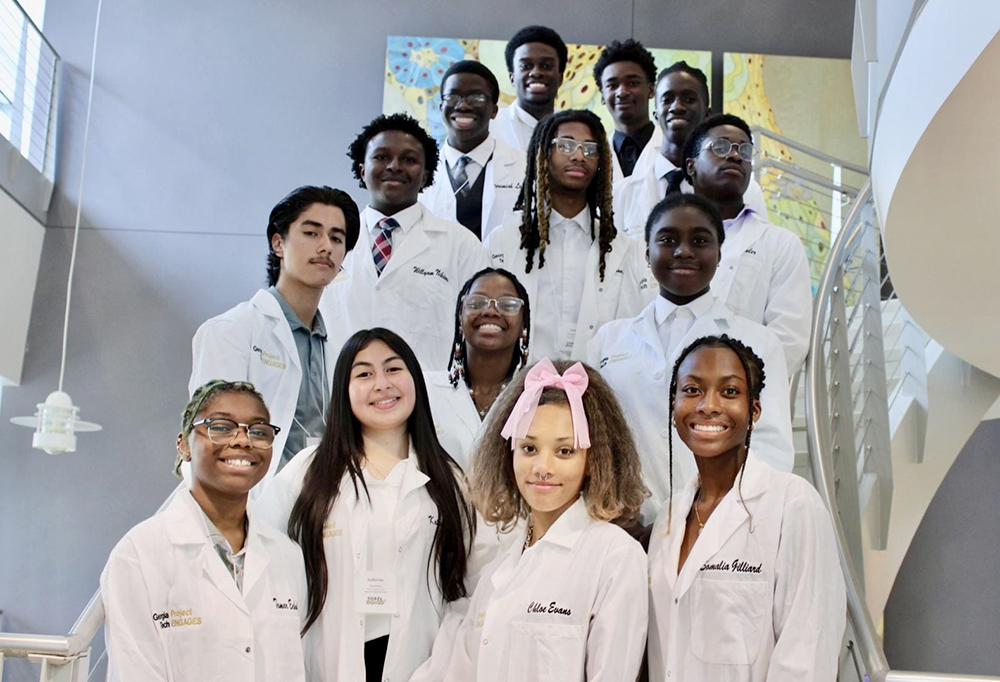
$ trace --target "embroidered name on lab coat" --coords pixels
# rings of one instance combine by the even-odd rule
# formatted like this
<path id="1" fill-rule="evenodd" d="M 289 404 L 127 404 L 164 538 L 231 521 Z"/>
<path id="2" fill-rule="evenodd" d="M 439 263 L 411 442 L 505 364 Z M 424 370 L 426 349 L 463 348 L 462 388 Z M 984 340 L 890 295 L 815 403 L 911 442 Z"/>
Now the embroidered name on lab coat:
<path id="1" fill-rule="evenodd" d="M 280 601 L 275 597 L 271 598 L 276 610 L 282 610 L 299 611 L 299 605 L 297 601 L 290 599 L 284 601 Z"/>
<path id="2" fill-rule="evenodd" d="M 343 530 L 336 527 L 336 524 L 331 522 L 332 523 L 325 523 L 323 527 L 323 539 L 327 538 L 338 537 L 343 534 Z"/>
<path id="3" fill-rule="evenodd" d="M 282 362 L 280 356 L 272 353 L 269 353 L 257 346 L 253 346 L 253 351 L 259 355 L 260 361 L 263 365 L 277 368 L 282 370 L 286 369 L 286 364 Z"/>
<path id="4" fill-rule="evenodd" d="M 730 563 L 723 560 L 713 563 L 706 562 L 699 571 L 733 572 L 736 573 L 749 573 L 758 574 L 762 573 L 762 564 L 754 565 L 738 559 Z"/>
<path id="5" fill-rule="evenodd" d="M 202 617 L 193 614 L 193 609 L 171 609 L 171 610 L 152 614 L 153 621 L 158 624 L 161 629 L 167 629 L 173 627 L 193 626 L 202 624 Z"/>
<path id="6" fill-rule="evenodd" d="M 497 189 L 516 189 L 520 190 L 522 186 L 522 182 L 518 181 L 520 182 L 514 183 L 495 183 L 494 186 Z"/>
<path id="7" fill-rule="evenodd" d="M 630 359 L 633 355 L 630 353 L 620 353 L 609 356 L 602 357 L 599 363 L 599 369 L 604 369 L 606 365 L 623 361 Z"/>
<path id="8" fill-rule="evenodd" d="M 527 613 L 547 613 L 566 616 L 571 616 L 571 609 L 558 606 L 556 602 L 552 601 L 547 605 L 537 602 L 531 602 L 528 606 Z"/>
<path id="9" fill-rule="evenodd" d="M 750 247 L 746 249 L 744 253 L 753 255 L 757 255 L 757 252 L 751 247 Z"/>
<path id="10" fill-rule="evenodd" d="M 450 281 L 443 271 L 439 269 L 434 269 L 433 271 L 427 270 L 418 266 L 414 266 L 412 271 L 416 274 L 427 276 L 437 276 L 446 282 Z"/>

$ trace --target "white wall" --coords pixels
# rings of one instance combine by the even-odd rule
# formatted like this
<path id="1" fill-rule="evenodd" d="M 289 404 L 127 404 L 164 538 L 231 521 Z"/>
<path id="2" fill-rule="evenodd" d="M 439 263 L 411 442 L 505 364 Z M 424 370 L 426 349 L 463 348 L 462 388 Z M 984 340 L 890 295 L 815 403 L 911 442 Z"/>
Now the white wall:
<path id="1" fill-rule="evenodd" d="M 20 384 L 23 362 L 30 318 L 45 231 L 44 227 L 5 192 L 0 191 L 0 257 L 0 290 L 3 294 L 0 298 L 0 384 Z"/>

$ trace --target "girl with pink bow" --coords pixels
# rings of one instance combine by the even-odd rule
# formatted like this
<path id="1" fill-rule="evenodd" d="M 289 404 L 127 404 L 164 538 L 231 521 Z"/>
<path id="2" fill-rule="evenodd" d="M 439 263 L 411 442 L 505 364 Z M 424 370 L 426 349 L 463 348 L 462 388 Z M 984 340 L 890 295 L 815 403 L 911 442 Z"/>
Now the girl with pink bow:
<path id="1" fill-rule="evenodd" d="M 645 647 L 647 623 L 647 562 L 642 547 L 618 525 L 632 525 L 648 492 L 642 482 L 639 459 L 630 431 L 615 395 L 597 372 L 583 364 L 543 360 L 516 376 L 494 404 L 475 455 L 471 488 L 474 500 L 486 521 L 515 536 L 507 549 L 484 569 L 465 618 L 451 642 L 436 641 L 435 656 L 412 680 L 445 680 L 449 682 L 604 681 L 636 680 Z M 448 663 L 435 671 L 443 657 Z"/>

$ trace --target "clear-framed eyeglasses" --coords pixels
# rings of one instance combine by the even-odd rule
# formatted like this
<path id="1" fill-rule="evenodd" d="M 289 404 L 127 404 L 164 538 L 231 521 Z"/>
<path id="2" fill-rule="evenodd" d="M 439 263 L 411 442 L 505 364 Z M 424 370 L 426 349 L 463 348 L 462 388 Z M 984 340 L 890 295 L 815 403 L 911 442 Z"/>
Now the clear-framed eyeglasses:
<path id="1" fill-rule="evenodd" d="M 582 148 L 585 157 L 594 158 L 599 158 L 599 144 L 594 141 L 578 141 L 572 138 L 560 137 L 552 140 L 551 145 L 555 147 L 560 153 L 570 156 L 574 154 L 576 150 Z"/>
<path id="2" fill-rule="evenodd" d="M 463 95 L 455 93 L 442 96 L 442 102 L 448 106 L 453 107 L 458 107 L 463 101 L 474 107 L 483 106 L 489 101 L 488 95 L 481 93 L 474 93 Z"/>
<path id="3" fill-rule="evenodd" d="M 234 441 L 241 427 L 245 429 L 251 446 L 257 448 L 266 449 L 271 447 L 277 434 L 281 431 L 280 427 L 262 422 L 251 424 L 239 423 L 226 418 L 207 418 L 193 423 L 192 428 L 201 425 L 206 425 L 206 433 L 210 441 L 219 445 L 228 445 Z"/>
<path id="4" fill-rule="evenodd" d="M 485 311 L 490 304 L 494 305 L 500 314 L 506 316 L 515 316 L 520 313 L 524 306 L 524 302 L 521 298 L 510 296 L 503 296 L 496 298 L 490 298 L 483 295 L 475 294 L 465 295 L 463 302 L 463 307 L 465 311 L 472 313 L 477 313 Z"/>
<path id="5" fill-rule="evenodd" d="M 711 150 L 718 158 L 727 158 L 735 147 L 740 158 L 745 161 L 752 162 L 756 155 L 756 151 L 752 143 L 747 142 L 739 143 L 733 142 L 724 136 L 711 141 L 704 146 L 702 150 Z"/>

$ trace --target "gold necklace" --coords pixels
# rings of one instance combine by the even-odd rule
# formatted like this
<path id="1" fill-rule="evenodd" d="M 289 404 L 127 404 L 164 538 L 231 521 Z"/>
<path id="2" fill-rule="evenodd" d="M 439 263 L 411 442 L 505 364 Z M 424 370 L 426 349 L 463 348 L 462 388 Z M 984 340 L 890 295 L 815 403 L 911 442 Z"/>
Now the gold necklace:
<path id="1" fill-rule="evenodd" d="M 697 506 L 700 497 L 701 490 L 700 486 L 693 505 L 693 506 L 697 523 L 699 527 L 698 534 L 700 534 L 704 527 L 704 524 L 701 519 Z"/>
<path id="2" fill-rule="evenodd" d="M 533 521 L 529 521 L 528 528 L 524 544 L 522 550 L 523 551 L 530 547 L 533 537 Z"/>
<path id="3" fill-rule="evenodd" d="M 481 419 L 485 418 L 496 399 L 506 386 L 508 382 L 504 381 L 493 394 L 492 397 L 484 408 L 480 408 L 476 400 L 476 393 L 474 389 L 470 387 L 469 393 L 475 407 Z"/>
<path id="4" fill-rule="evenodd" d="M 377 480 L 383 481 L 386 477 L 381 473 L 367 457 L 365 457 L 365 466 L 373 476 Z"/>

